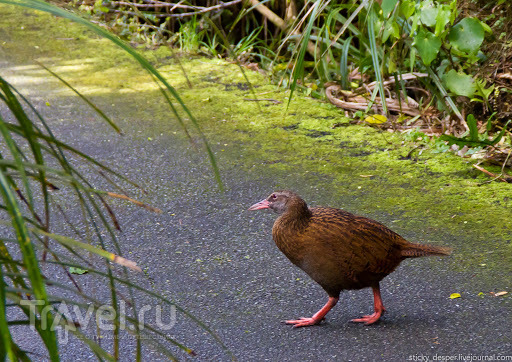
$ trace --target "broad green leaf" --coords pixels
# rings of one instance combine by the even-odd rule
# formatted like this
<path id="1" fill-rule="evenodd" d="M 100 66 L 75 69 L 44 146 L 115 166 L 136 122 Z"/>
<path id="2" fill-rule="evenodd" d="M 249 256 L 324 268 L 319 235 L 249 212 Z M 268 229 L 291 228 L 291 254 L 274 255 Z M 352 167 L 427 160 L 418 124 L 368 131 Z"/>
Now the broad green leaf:
<path id="1" fill-rule="evenodd" d="M 484 29 L 479 20 L 471 18 L 465 18 L 456 24 L 451 30 L 449 36 L 449 40 L 452 45 L 459 50 L 466 53 L 477 53 L 484 39 Z"/>
<path id="2" fill-rule="evenodd" d="M 410 17 L 411 17 L 415 10 L 416 2 L 411 0 L 403 0 L 402 2 L 401 0 L 400 9 L 401 13 L 406 19 Z"/>
<path id="3" fill-rule="evenodd" d="M 399 0 L 383 0 L 382 3 L 381 7 L 383 12 L 383 15 L 386 19 L 389 15 L 394 9 L 398 1 Z"/>
<path id="4" fill-rule="evenodd" d="M 442 95 L 443 101 L 438 100 L 437 102 L 439 109 L 445 109 L 446 103 L 450 107 L 455 115 L 463 122 L 463 117 L 460 111 L 451 98 L 437 73 L 433 71 L 430 67 L 426 67 L 427 72 L 432 80 L 433 80 L 436 86 Z"/>
<path id="5" fill-rule="evenodd" d="M 430 65 L 432 61 L 436 58 L 442 44 L 441 40 L 437 38 L 434 34 L 422 28 L 421 28 L 416 36 L 415 35 L 413 46 L 417 49 L 420 56 L 422 60 L 425 65 Z"/>
<path id="6" fill-rule="evenodd" d="M 438 13 L 438 8 L 433 6 L 432 4 L 426 4 L 422 6 L 420 18 L 421 22 L 426 26 L 431 27 L 436 25 L 436 20 Z"/>
<path id="7" fill-rule="evenodd" d="M 451 13 L 446 7 L 442 7 L 444 8 L 439 9 L 436 19 L 435 30 L 435 34 L 436 36 L 440 36 L 444 31 L 446 26 L 449 22 L 450 20 Z"/>
<path id="8" fill-rule="evenodd" d="M 389 19 L 386 23 L 384 27 L 382 38 L 382 42 L 384 43 L 388 40 L 390 36 L 393 36 L 393 40 L 399 39 L 400 35 L 400 31 L 398 25 L 394 19 Z"/>
<path id="9" fill-rule="evenodd" d="M 476 93 L 477 87 L 473 79 L 470 75 L 463 73 L 459 73 L 452 69 L 443 77 L 444 82 L 446 86 L 449 90 L 457 95 L 461 96 L 465 96 L 470 98 Z"/>

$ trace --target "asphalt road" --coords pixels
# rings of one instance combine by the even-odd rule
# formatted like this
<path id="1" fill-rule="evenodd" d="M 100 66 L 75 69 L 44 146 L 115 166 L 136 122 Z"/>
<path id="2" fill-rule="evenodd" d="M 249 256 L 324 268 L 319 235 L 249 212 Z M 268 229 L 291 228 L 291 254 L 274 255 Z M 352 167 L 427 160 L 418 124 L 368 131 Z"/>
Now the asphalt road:
<path id="1" fill-rule="evenodd" d="M 473 284 L 475 292 L 490 282 L 485 277 L 475 276 L 474 270 L 458 271 L 448 258 L 436 258 L 409 260 L 382 282 L 382 296 L 388 312 L 378 324 L 370 326 L 349 323 L 350 319 L 372 311 L 372 298 L 370 289 L 343 293 L 339 303 L 321 325 L 308 328 L 294 329 L 280 322 L 286 319 L 312 315 L 325 303 L 327 295 L 280 253 L 271 240 L 271 227 L 275 216 L 266 212 L 246 212 L 248 206 L 266 196 L 278 185 L 297 190 L 313 203 L 341 207 L 352 202 L 322 192 L 322 174 L 306 180 L 293 174 L 271 173 L 263 163 L 255 164 L 252 172 L 241 171 L 240 164 L 244 160 L 234 160 L 218 151 L 226 192 L 219 191 L 205 157 L 180 135 L 178 126 L 131 118 L 134 107 L 147 106 L 127 97 L 115 105 L 115 115 L 126 134 L 119 137 L 100 121 L 77 99 L 44 93 L 46 76 L 41 74 L 25 83 L 27 69 L 14 69 L 12 64 L 3 61 L 0 65 L 0 73 L 31 94 L 31 98 L 51 120 L 55 133 L 81 150 L 121 171 L 125 175 L 141 184 L 150 193 L 144 200 L 164 211 L 160 216 L 122 202 L 115 202 L 115 209 L 123 230 L 118 238 L 126 255 L 144 268 L 144 273 L 134 277 L 144 286 L 168 296 L 206 323 L 241 361 L 339 361 L 416 360 L 446 356 L 485 356 L 512 355 L 511 298 L 479 297 L 476 292 L 455 300 L 447 298 L 462 285 Z M 208 334 L 178 311 L 175 325 L 167 332 L 194 350 L 199 361 L 218 361 L 231 359 Z M 93 355 L 78 341 L 71 338 L 61 345 L 63 360 L 88 360 Z M 34 360 L 44 359 L 39 339 L 27 329 L 20 328 L 14 333 L 21 346 L 34 352 Z M 77 277 L 95 295 L 108 299 L 109 291 L 89 276 Z M 122 339 L 122 360 L 132 360 L 133 339 Z M 435 240 L 446 239 L 449 246 L 463 242 L 464 235 L 436 235 Z M 411 240 L 423 239 L 422 230 L 408 230 L 404 236 Z M 166 360 L 161 355 L 148 349 L 144 360 Z M 179 359 L 193 358 L 176 350 Z M 141 296 L 139 306 L 150 301 Z M 97 175 L 91 174 L 91 178 L 101 184 Z M 358 213 L 357 206 L 349 210 Z"/>

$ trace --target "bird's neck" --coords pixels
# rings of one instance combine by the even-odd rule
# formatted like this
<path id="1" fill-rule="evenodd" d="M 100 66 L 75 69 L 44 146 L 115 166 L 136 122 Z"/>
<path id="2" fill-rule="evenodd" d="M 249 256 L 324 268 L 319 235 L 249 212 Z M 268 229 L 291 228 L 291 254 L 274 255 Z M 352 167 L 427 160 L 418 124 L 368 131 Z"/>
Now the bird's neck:
<path id="1" fill-rule="evenodd" d="M 300 200 L 289 205 L 285 212 L 276 220 L 272 229 L 272 233 L 274 241 L 279 249 L 296 265 L 300 265 L 300 256 L 303 252 L 304 245 L 301 242 L 300 235 L 309 227 L 311 218 L 311 212 L 303 200 Z"/>
<path id="2" fill-rule="evenodd" d="M 279 218 L 279 223 L 281 227 L 285 227 L 289 230 L 299 231 L 305 228 L 309 224 L 311 216 L 311 212 L 306 203 L 301 199 L 293 200 L 291 205 L 287 209 Z"/>

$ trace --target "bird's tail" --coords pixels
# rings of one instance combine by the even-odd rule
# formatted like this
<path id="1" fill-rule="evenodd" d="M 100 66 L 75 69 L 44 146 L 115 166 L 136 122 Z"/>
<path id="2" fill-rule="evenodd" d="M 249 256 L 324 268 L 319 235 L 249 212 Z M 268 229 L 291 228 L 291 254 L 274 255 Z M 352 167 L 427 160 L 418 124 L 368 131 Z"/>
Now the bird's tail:
<path id="1" fill-rule="evenodd" d="M 405 247 L 403 248 L 401 253 L 403 257 L 410 258 L 426 256 L 443 256 L 450 255 L 452 251 L 452 248 L 442 246 L 438 246 L 419 244 L 410 243 Z"/>

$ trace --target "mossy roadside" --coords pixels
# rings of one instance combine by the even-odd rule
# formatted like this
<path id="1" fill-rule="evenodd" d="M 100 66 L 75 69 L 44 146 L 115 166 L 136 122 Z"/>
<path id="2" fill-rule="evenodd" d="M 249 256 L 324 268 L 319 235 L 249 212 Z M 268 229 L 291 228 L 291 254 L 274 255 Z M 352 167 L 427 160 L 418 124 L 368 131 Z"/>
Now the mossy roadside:
<path id="1" fill-rule="evenodd" d="M 483 183 L 489 179 L 471 167 L 472 160 L 460 158 L 448 153 L 435 153 L 427 149 L 412 150 L 419 145 L 398 134 L 383 132 L 369 126 L 351 125 L 338 109 L 328 104 L 296 94 L 287 110 L 288 93 L 268 84 L 264 76 L 256 72 L 244 70 L 252 85 L 248 85 L 239 67 L 218 59 L 209 59 L 196 56 L 178 56 L 165 48 L 143 52 L 171 82 L 197 119 L 211 144 L 222 167 L 236 167 L 250 176 L 266 177 L 275 183 L 269 187 L 292 188 L 309 196 L 313 194 L 312 187 L 322 194 L 316 201 L 332 204 L 331 199 L 343 200 L 345 209 L 382 220 L 391 220 L 391 227 L 406 236 L 410 230 L 422 230 L 426 239 L 418 241 L 450 244 L 451 236 L 456 236 L 453 263 L 463 269 L 483 263 L 489 269 L 497 269 L 510 275 L 512 270 L 512 247 L 510 240 L 512 225 L 509 215 L 511 185 L 497 182 Z M 147 75 L 126 55 L 108 42 L 67 21 L 23 9 L 3 6 L 0 24 L 2 56 L 18 61 L 31 63 L 31 59 L 38 59 L 69 81 L 86 95 L 105 99 L 98 104 L 110 104 L 114 98 L 126 96 L 150 104 L 146 109 L 139 108 L 133 113 L 132 118 L 154 122 L 154 128 L 169 123 L 169 108 L 161 102 L 161 96 Z"/>
<path id="2" fill-rule="evenodd" d="M 275 183 L 268 187 L 292 188 L 322 204 L 333 204 L 333 200 L 342 200 L 344 208 L 382 221 L 405 235 L 412 230 L 422 237 L 421 242 L 452 244 L 457 249 L 453 257 L 454 265 L 462 270 L 481 266 L 499 269 L 500 274 L 512 270 L 512 248 L 510 241 L 512 226 L 509 215 L 511 185 L 497 182 L 484 183 L 490 179 L 470 166 L 475 160 L 458 157 L 451 153 L 435 153 L 424 140 L 410 141 L 402 135 L 383 131 L 369 126 L 353 125 L 333 106 L 296 94 L 287 112 L 286 107 L 288 93 L 266 84 L 263 78 L 246 70 L 254 87 L 253 92 L 243 86 L 244 80 L 238 67 L 200 58 L 189 58 L 180 60 L 194 88 L 190 89 L 183 83 L 178 90 L 201 123 L 201 127 L 214 147 L 221 164 L 232 163 L 257 179 L 265 175 Z M 251 102 L 255 97 L 283 102 L 277 105 L 274 101 Z M 326 194 L 319 197 L 315 192 Z"/>

